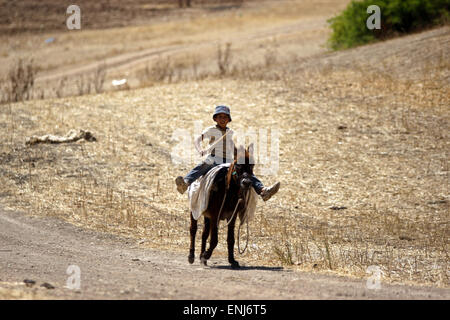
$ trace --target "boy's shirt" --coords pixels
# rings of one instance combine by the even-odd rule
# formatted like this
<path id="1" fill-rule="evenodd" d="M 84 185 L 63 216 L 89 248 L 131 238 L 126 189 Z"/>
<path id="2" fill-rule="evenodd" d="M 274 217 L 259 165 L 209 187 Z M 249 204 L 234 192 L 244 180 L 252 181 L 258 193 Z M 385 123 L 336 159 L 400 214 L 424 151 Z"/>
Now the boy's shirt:
<path id="1" fill-rule="evenodd" d="M 223 138 L 222 143 L 218 143 L 211 151 L 211 155 L 221 162 L 223 158 L 227 159 L 227 162 L 231 162 L 234 157 L 234 143 L 232 139 L 234 131 L 227 127 L 224 129 L 222 129 L 217 125 L 206 128 L 202 133 L 202 141 L 205 139 L 209 139 L 209 145 L 211 146 L 215 141 L 219 139 L 227 132 L 229 133 Z"/>

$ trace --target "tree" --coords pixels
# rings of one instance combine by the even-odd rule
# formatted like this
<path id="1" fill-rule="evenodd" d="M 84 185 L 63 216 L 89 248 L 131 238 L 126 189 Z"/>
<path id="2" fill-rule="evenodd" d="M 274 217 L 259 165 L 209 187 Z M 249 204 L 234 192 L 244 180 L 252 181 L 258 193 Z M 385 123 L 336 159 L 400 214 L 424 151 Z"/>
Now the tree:
<path id="1" fill-rule="evenodd" d="M 191 0 L 178 0 L 178 3 L 180 8 L 187 7 L 191 7 Z"/>

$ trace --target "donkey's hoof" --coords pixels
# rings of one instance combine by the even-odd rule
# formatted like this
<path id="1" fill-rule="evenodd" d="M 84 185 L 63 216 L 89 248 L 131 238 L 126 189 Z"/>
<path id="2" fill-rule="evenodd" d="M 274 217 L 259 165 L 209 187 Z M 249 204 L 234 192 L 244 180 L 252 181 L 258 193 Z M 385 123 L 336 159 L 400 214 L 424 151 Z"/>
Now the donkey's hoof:
<path id="1" fill-rule="evenodd" d="M 237 262 L 239 261 L 234 261 L 232 262 L 231 263 L 231 267 L 234 269 L 239 269 L 240 267 L 239 263 Z"/>
<path id="2" fill-rule="evenodd" d="M 188 257 L 188 261 L 190 264 L 194 264 L 193 263 L 195 259 L 195 256 L 193 255 L 189 255 Z"/>
<path id="3" fill-rule="evenodd" d="M 200 258 L 202 264 L 205 266 L 207 266 L 207 259 L 203 257 Z"/>

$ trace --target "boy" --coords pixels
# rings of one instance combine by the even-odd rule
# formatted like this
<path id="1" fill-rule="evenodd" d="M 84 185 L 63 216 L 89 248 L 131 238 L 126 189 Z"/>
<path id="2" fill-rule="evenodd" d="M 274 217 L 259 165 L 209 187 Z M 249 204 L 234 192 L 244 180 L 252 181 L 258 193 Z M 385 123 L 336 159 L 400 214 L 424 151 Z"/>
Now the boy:
<path id="1" fill-rule="evenodd" d="M 203 156 L 209 154 L 205 160 L 190 171 L 184 178 L 181 176 L 177 177 L 175 181 L 177 186 L 177 190 L 182 194 L 186 191 L 189 185 L 201 176 L 205 174 L 212 168 L 217 165 L 224 163 L 232 163 L 233 159 L 235 147 L 232 138 L 233 131 L 227 127 L 227 124 L 232 121 L 231 117 L 230 110 L 227 106 L 217 106 L 213 115 L 213 119 L 217 124 L 204 130 L 202 134 L 194 140 L 194 144 L 197 151 Z M 251 178 L 253 186 L 257 194 L 261 196 L 264 201 L 268 200 L 279 190 L 280 182 L 276 183 L 270 187 L 265 187 L 259 179 L 254 174 Z M 210 147 L 206 150 L 202 150 L 201 143 L 204 139 L 209 139 Z"/>

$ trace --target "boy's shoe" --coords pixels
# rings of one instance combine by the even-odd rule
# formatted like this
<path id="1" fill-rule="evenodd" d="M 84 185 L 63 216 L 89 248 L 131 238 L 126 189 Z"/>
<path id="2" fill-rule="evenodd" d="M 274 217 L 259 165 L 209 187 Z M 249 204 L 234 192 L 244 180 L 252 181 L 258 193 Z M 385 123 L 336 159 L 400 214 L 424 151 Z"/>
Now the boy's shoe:
<path id="1" fill-rule="evenodd" d="M 182 194 L 187 190 L 188 186 L 188 185 L 185 181 L 182 176 L 178 176 L 175 180 L 176 186 L 177 184 L 177 189 L 180 194 Z"/>
<path id="2" fill-rule="evenodd" d="M 265 201 L 269 200 L 272 196 L 278 192 L 280 186 L 280 182 L 278 182 L 273 185 L 269 187 L 264 187 L 261 192 L 260 195 L 264 201 Z"/>

